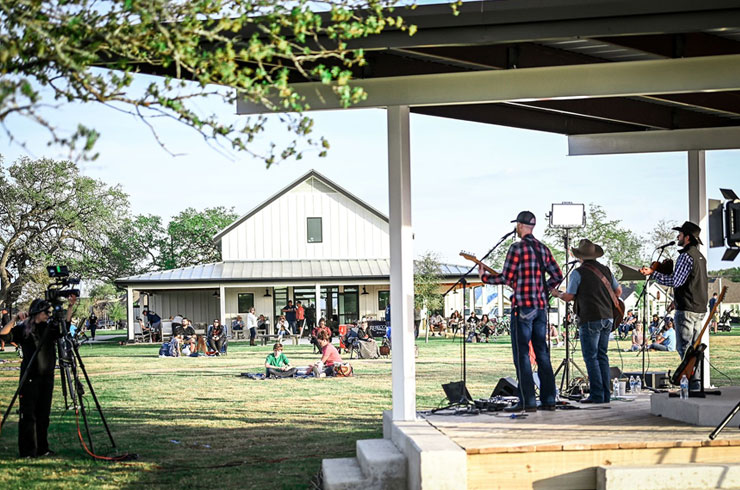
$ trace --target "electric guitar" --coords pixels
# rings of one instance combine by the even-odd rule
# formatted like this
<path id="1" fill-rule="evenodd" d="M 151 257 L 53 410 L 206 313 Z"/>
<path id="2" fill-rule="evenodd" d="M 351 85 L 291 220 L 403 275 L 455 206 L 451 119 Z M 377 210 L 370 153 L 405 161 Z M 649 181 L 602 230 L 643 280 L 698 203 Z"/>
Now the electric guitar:
<path id="1" fill-rule="evenodd" d="M 492 275 L 498 275 L 499 273 L 494 270 L 490 267 L 477 258 L 474 254 L 468 253 L 470 252 L 461 251 L 460 256 L 477 264 L 485 270 Z"/>
<path id="2" fill-rule="evenodd" d="M 693 345 L 689 346 L 680 364 L 670 378 L 671 383 L 679 386 L 681 378 L 685 375 L 689 380 L 697 368 L 697 362 L 707 347 L 705 344 L 701 343 L 701 338 L 712 320 L 724 298 L 726 292 L 728 288 L 724 286 L 721 291 L 716 302 L 705 323 L 696 341 Z"/>

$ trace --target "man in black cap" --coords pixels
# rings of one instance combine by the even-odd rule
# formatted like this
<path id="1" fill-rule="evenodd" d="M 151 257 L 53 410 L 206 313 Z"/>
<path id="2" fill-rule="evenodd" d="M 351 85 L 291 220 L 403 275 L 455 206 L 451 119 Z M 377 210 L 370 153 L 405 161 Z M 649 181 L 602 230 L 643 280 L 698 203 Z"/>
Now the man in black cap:
<path id="1" fill-rule="evenodd" d="M 553 295 L 567 301 L 575 300 L 575 311 L 578 315 L 579 333 L 581 348 L 588 374 L 590 387 L 589 398 L 580 401 L 584 403 L 610 403 L 610 388 L 608 346 L 613 324 L 613 306 L 622 291 L 610 270 L 595 260 L 604 255 L 603 248 L 587 239 L 582 239 L 577 247 L 571 247 L 572 254 L 581 261 L 581 266 L 571 273 L 567 291 L 563 293 L 554 290 Z"/>
<path id="2" fill-rule="evenodd" d="M 534 387 L 534 383 L 529 355 L 529 344 L 531 340 L 536 359 L 541 386 L 540 394 L 541 408 L 547 410 L 555 410 L 555 381 L 547 345 L 547 317 L 548 291 L 556 288 L 563 278 L 562 273 L 549 248 L 536 239 L 531 235 L 536 222 L 534 214 L 528 211 L 522 211 L 512 223 L 516 222 L 516 233 L 522 239 L 512 244 L 507 254 L 503 270 L 500 274 L 492 275 L 479 267 L 479 274 L 483 282 L 490 284 L 506 284 L 514 290 L 512 299 L 511 339 L 515 366 L 519 383 L 519 403 L 507 411 L 537 411 Z M 550 275 L 550 280 L 545 279 L 546 273 Z"/>
<path id="3" fill-rule="evenodd" d="M 43 299 L 35 299 L 31 304 L 28 312 L 20 312 L 0 329 L 0 335 L 10 334 L 13 341 L 21 346 L 23 353 L 20 375 L 21 379 L 27 371 L 28 376 L 20 391 L 19 444 L 20 457 L 32 458 L 54 454 L 49 447 L 47 438 L 54 382 L 54 373 L 56 361 L 56 341 L 60 336 L 59 329 L 49 323 L 52 305 Z M 70 322 L 77 297 L 70 294 L 66 322 Z M 31 360 L 36 352 L 35 358 L 32 365 Z"/>
<path id="4" fill-rule="evenodd" d="M 656 271 L 649 267 L 640 268 L 641 273 L 649 276 L 660 284 L 674 288 L 675 314 L 675 325 L 677 336 L 677 349 L 682 360 L 689 345 L 696 342 L 701 329 L 702 323 L 707 312 L 708 295 L 707 286 L 707 266 L 705 256 L 698 250 L 698 245 L 703 243 L 700 237 L 701 227 L 687 220 L 682 226 L 673 228 L 678 234 L 676 242 L 681 249 L 672 274 L 664 274 Z M 695 391 L 701 389 L 698 368 L 690 381 L 690 389 Z"/>

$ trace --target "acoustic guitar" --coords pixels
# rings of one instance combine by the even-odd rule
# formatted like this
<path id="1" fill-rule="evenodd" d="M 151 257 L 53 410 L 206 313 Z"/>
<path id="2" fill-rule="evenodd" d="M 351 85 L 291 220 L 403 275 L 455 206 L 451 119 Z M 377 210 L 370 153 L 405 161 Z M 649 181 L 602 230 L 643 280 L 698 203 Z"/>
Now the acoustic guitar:
<path id="1" fill-rule="evenodd" d="M 685 375 L 689 380 L 697 368 L 697 364 L 699 359 L 707 348 L 706 344 L 701 343 L 701 339 L 712 320 L 723 300 L 728 287 L 724 286 L 721 291 L 716 302 L 709 315 L 696 341 L 693 345 L 689 346 L 680 364 L 670 378 L 671 383 L 675 385 L 680 385 L 680 380 Z"/>

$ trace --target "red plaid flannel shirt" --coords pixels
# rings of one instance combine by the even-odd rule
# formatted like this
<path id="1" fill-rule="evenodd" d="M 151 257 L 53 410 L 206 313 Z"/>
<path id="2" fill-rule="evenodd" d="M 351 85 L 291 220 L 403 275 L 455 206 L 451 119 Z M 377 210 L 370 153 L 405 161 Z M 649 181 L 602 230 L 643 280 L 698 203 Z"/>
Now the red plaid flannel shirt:
<path id="1" fill-rule="evenodd" d="M 483 282 L 490 284 L 504 284 L 510 286 L 514 291 L 512 298 L 512 306 L 542 309 L 546 308 L 548 290 L 555 288 L 563 279 L 563 275 L 549 248 L 529 234 L 519 241 L 512 244 L 508 252 L 501 274 L 493 275 L 484 272 L 481 277 Z M 539 251 L 545 269 L 551 277 L 547 282 L 547 291 L 543 291 L 543 283 L 539 264 L 536 256 L 533 251 L 533 246 Z"/>

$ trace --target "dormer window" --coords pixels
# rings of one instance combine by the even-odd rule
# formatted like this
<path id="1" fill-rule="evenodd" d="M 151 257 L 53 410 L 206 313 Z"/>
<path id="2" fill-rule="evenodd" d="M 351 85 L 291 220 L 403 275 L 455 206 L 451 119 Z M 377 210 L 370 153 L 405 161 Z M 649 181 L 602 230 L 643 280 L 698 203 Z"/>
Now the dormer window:
<path id="1" fill-rule="evenodd" d="M 322 234 L 322 217 L 307 217 L 307 243 L 321 243 L 323 235 Z"/>

